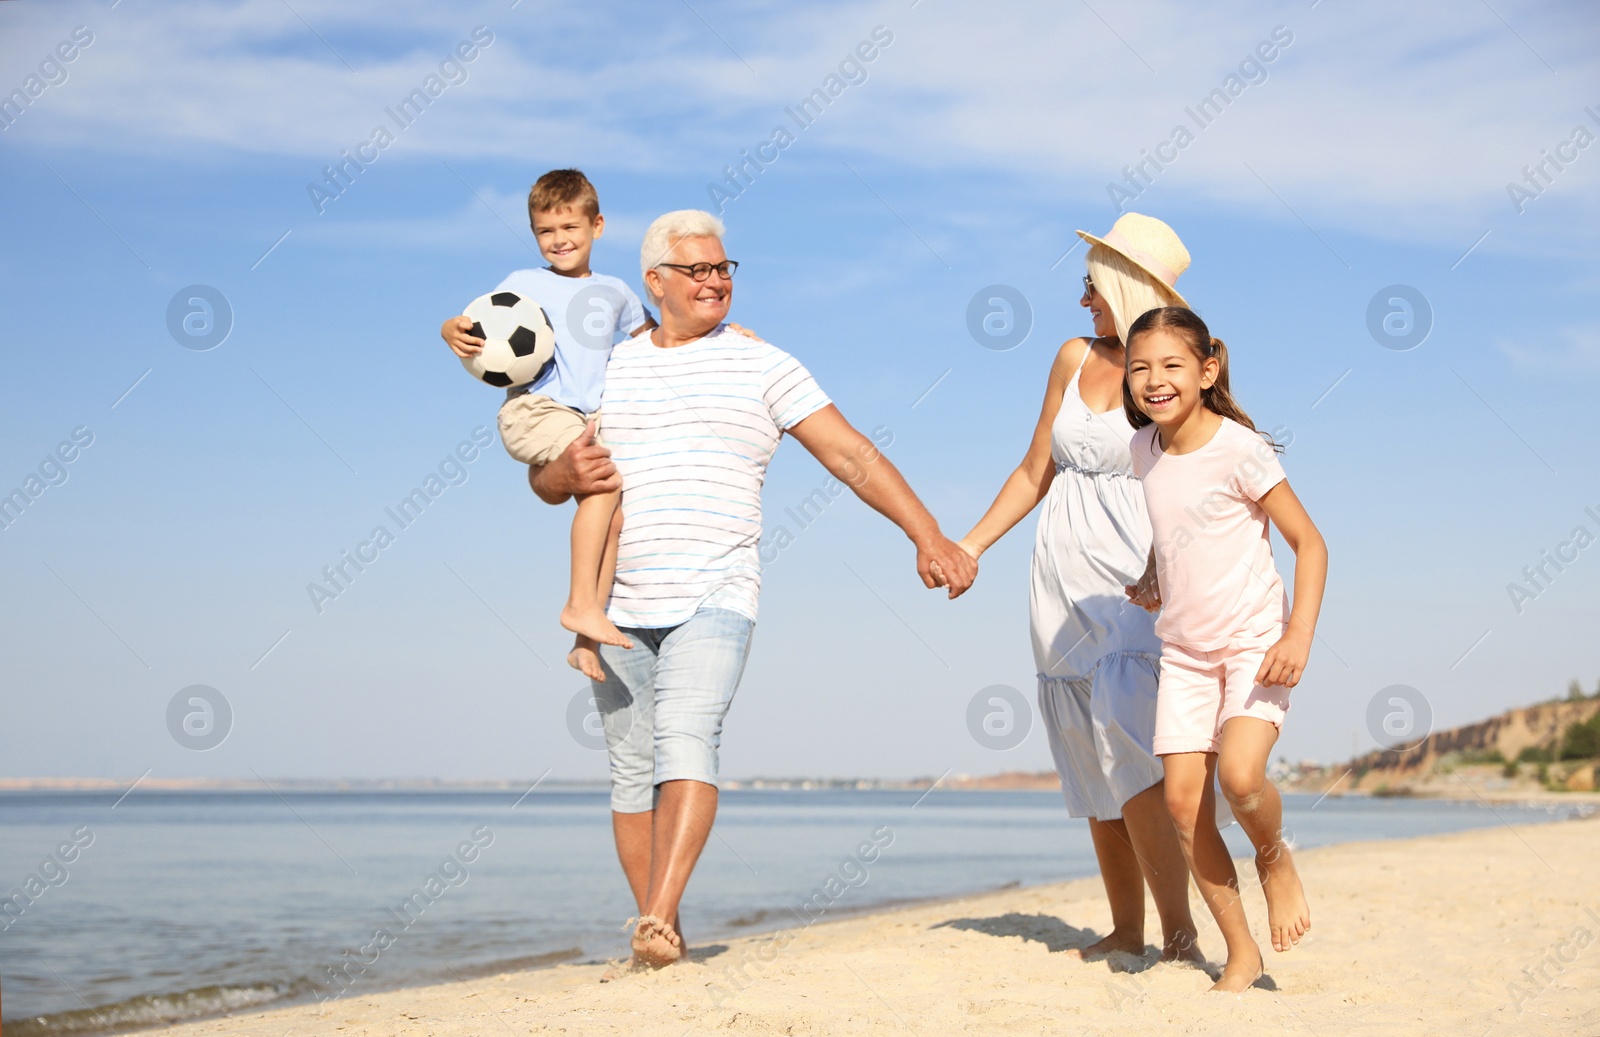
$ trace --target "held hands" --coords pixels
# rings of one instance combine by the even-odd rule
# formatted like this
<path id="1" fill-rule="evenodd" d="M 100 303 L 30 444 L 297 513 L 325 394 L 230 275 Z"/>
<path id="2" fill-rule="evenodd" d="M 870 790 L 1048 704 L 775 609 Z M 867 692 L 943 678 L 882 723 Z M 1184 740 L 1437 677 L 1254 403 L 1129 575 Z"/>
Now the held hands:
<path id="1" fill-rule="evenodd" d="M 1154 556 L 1152 552 L 1145 572 L 1135 584 L 1125 586 L 1125 592 L 1131 602 L 1151 613 L 1159 611 L 1162 606 L 1162 602 Z"/>
<path id="2" fill-rule="evenodd" d="M 1136 584 L 1125 586 L 1125 592 L 1132 603 L 1151 613 L 1159 611 L 1162 606 L 1159 584 L 1154 570 L 1146 572 Z"/>
<path id="3" fill-rule="evenodd" d="M 1256 683 L 1265 686 L 1281 686 L 1292 688 L 1297 685 L 1307 664 L 1311 645 L 1311 634 L 1291 625 L 1291 629 L 1269 648 L 1256 677 Z"/>
<path id="4" fill-rule="evenodd" d="M 948 598 L 954 599 L 970 588 L 977 575 L 978 567 L 976 559 L 954 542 L 937 534 L 936 538 L 925 544 L 919 544 L 917 558 L 919 574 L 927 588 L 942 586 L 948 588 Z"/>
<path id="5" fill-rule="evenodd" d="M 927 546 L 918 544 L 918 570 L 926 587 L 947 586 L 949 599 L 954 599 L 969 589 L 977 577 L 979 552 L 967 541 L 953 542 L 941 535 Z"/>
<path id="6" fill-rule="evenodd" d="M 459 357 L 465 359 L 480 353 L 485 341 L 470 334 L 474 323 L 464 315 L 448 319 L 441 327 L 441 336 L 452 351 Z"/>

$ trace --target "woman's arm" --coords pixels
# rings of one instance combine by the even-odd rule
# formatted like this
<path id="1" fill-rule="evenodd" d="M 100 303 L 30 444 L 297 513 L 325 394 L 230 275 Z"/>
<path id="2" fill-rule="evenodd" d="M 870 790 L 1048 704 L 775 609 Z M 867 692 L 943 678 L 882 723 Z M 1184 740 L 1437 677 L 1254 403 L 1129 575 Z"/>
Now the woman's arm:
<path id="1" fill-rule="evenodd" d="M 1035 507 L 1048 491 L 1055 474 L 1051 445 L 1051 429 L 1060 408 L 1066 387 L 1090 346 L 1089 339 L 1080 338 L 1067 341 L 1060 349 L 1050 371 L 1040 416 L 1024 459 L 1005 481 L 987 512 L 960 543 L 975 559 L 1011 529 Z"/>
<path id="2" fill-rule="evenodd" d="M 1328 554 L 1325 542 L 1286 479 L 1276 485 L 1260 498 L 1259 503 L 1297 557 L 1291 613 L 1283 636 L 1268 651 L 1256 678 L 1257 682 L 1266 686 L 1280 685 L 1292 688 L 1298 683 L 1308 660 L 1326 582 Z"/>

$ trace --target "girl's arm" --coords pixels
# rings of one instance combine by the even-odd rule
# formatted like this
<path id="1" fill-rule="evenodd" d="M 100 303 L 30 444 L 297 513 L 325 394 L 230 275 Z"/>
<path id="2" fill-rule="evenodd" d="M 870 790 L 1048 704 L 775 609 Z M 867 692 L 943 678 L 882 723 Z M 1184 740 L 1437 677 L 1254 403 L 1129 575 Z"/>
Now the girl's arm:
<path id="1" fill-rule="evenodd" d="M 1055 474 L 1051 448 L 1051 427 L 1060 409 L 1065 389 L 1089 346 L 1089 340 L 1080 338 L 1063 343 L 1052 366 L 1040 415 L 1025 457 L 1005 482 L 985 515 L 959 543 L 973 558 L 977 558 L 1013 527 L 1035 507 L 1049 489 Z"/>
<path id="2" fill-rule="evenodd" d="M 1324 540 L 1287 481 L 1275 485 L 1258 502 L 1297 557 L 1291 613 L 1283 636 L 1268 651 L 1256 678 L 1258 683 L 1267 686 L 1280 685 L 1292 688 L 1298 683 L 1308 660 L 1326 582 L 1328 551 Z"/>

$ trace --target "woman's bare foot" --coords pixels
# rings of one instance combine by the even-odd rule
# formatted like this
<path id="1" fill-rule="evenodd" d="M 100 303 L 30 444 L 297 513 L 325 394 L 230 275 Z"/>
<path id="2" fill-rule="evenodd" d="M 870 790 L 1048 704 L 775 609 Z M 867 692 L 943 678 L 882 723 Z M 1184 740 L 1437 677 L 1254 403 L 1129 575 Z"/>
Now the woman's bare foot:
<path id="1" fill-rule="evenodd" d="M 1264 973 L 1263 963 L 1259 950 L 1253 948 L 1247 952 L 1239 954 L 1231 954 L 1224 966 L 1222 975 L 1209 990 L 1217 992 L 1240 993 L 1250 988 Z"/>
<path id="2" fill-rule="evenodd" d="M 568 665 L 578 670 L 594 681 L 604 683 L 605 675 L 600 663 L 596 643 L 593 639 L 580 634 L 576 638 L 574 646 L 567 656 Z"/>
<path id="3" fill-rule="evenodd" d="M 633 644 L 605 615 L 603 610 L 597 603 L 582 608 L 569 604 L 561 611 L 560 622 L 563 627 L 577 634 L 590 638 L 596 642 L 631 649 Z"/>
<path id="4" fill-rule="evenodd" d="M 1168 962 L 1187 962 L 1202 966 L 1208 963 L 1198 946 L 1197 933 L 1186 931 L 1179 931 L 1166 939 L 1162 951 L 1161 960 Z"/>
<path id="5" fill-rule="evenodd" d="M 1114 930 L 1111 934 L 1085 947 L 1068 949 L 1063 952 L 1066 956 L 1088 961 L 1103 957 L 1109 954 L 1119 952 L 1142 956 L 1145 949 L 1143 934 L 1120 933 Z"/>
<path id="6" fill-rule="evenodd" d="M 1278 952 L 1287 952 L 1300 940 L 1311 927 L 1308 903 L 1290 851 L 1280 843 L 1268 861 L 1258 852 L 1256 865 L 1268 908 L 1268 921 L 1272 946 Z"/>
<path id="7" fill-rule="evenodd" d="M 682 958 L 684 950 L 681 938 L 672 926 L 657 916 L 647 915 L 639 918 L 632 940 L 632 947 L 635 958 L 644 966 L 657 969 L 676 963 Z"/>

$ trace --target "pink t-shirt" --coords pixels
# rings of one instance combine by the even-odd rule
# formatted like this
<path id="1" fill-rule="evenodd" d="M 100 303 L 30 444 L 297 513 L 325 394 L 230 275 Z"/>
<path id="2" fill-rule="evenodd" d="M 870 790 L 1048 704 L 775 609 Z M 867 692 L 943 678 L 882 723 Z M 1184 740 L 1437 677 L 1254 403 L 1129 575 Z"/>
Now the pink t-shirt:
<path id="1" fill-rule="evenodd" d="M 1199 651 L 1215 651 L 1243 637 L 1273 633 L 1288 617 L 1287 595 L 1273 559 L 1266 514 L 1256 501 L 1286 476 L 1273 448 L 1257 434 L 1226 417 L 1211 440 L 1195 451 L 1174 455 L 1163 452 L 1154 424 L 1136 432 L 1130 444 L 1134 473 L 1142 480 L 1151 526 L 1163 607 L 1154 628 L 1161 640 Z"/>

